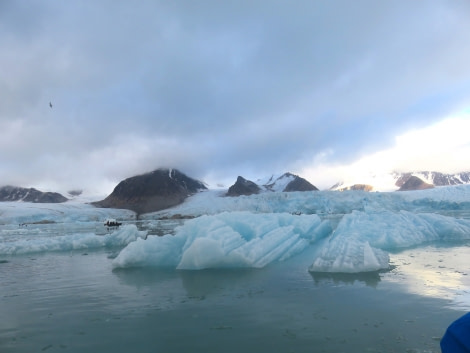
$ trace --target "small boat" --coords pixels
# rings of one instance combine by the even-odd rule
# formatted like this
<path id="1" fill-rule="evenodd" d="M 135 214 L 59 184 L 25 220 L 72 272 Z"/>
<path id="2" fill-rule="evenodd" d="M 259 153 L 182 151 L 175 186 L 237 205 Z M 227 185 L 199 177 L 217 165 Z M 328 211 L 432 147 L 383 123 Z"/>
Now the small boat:
<path id="1" fill-rule="evenodd" d="M 112 227 L 116 227 L 116 228 L 120 226 L 121 224 L 122 226 L 122 222 L 119 222 L 114 219 L 108 219 L 104 222 L 104 226 L 108 227 L 108 228 Z"/>

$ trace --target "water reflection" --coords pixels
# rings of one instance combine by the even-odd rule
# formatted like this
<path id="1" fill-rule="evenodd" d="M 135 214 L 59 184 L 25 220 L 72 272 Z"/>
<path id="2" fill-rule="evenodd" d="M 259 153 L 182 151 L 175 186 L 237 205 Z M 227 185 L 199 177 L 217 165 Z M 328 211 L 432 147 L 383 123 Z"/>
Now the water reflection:
<path id="1" fill-rule="evenodd" d="M 336 285 L 341 284 L 347 284 L 352 285 L 358 282 L 362 282 L 368 286 L 375 288 L 381 280 L 379 271 L 373 271 L 375 272 L 352 273 L 337 273 L 315 272 L 309 272 L 314 281 L 315 285 L 322 285 L 326 283 L 332 283 Z"/>
<path id="2" fill-rule="evenodd" d="M 181 271 L 177 271 L 179 277 L 189 297 L 195 297 L 202 298 L 210 294 L 219 292 L 231 292 L 242 289 L 247 286 L 248 283 L 257 283 L 257 277 L 262 270 L 252 269 L 209 269 L 211 270 L 191 271 L 185 270 Z"/>
<path id="3" fill-rule="evenodd" d="M 470 248 L 468 244 L 458 246 L 453 245 L 447 247 L 440 244 L 408 250 L 395 254 L 391 254 L 391 262 L 395 264 L 395 268 L 390 275 L 388 279 L 397 283 L 405 287 L 409 292 L 423 296 L 449 300 L 449 306 L 458 309 L 470 310 L 470 265 L 468 262 L 468 256 Z"/>
<path id="4" fill-rule="evenodd" d="M 175 274 L 175 270 L 171 269 L 143 268 L 117 268 L 111 272 L 119 279 L 120 283 L 138 288 L 158 285 L 160 283 L 175 280 L 176 276 Z"/>

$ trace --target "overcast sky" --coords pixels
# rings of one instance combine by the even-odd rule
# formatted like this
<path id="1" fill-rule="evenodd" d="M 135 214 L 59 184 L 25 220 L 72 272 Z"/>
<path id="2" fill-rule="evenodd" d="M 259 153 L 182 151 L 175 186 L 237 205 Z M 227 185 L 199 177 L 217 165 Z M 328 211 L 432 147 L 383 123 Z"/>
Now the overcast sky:
<path id="1" fill-rule="evenodd" d="M 437 150 L 467 123 L 470 103 L 470 2 L 466 0 L 388 1 L 369 0 L 297 1 L 256 0 L 116 1 L 1 0 L 0 8 L 0 184 L 61 190 L 94 188 L 109 192 L 122 179 L 161 167 L 175 167 L 189 175 L 209 182 L 233 183 L 238 175 L 253 179 L 279 172 L 306 173 L 309 181 L 321 187 L 331 186 L 338 181 L 331 171 L 353 165 L 382 151 L 396 151 L 387 168 L 469 170 L 469 139 L 462 135 L 454 150 L 444 149 L 452 158 L 430 158 L 424 131 L 434 131 L 443 119 L 455 118 L 431 144 Z M 423 154 L 411 153 L 417 145 Z M 363 167 L 375 167 L 374 161 Z"/>

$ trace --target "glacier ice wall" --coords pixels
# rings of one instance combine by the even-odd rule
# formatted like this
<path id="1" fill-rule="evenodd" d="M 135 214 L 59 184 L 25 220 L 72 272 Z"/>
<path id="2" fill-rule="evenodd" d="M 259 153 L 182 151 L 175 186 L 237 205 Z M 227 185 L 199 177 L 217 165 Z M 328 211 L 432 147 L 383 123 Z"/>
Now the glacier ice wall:
<path id="1" fill-rule="evenodd" d="M 385 210 L 394 211 L 406 210 L 412 212 L 427 212 L 461 210 L 470 210 L 470 185 L 455 186 L 418 191 L 398 192 L 377 192 L 347 191 L 343 192 L 333 191 L 298 192 L 267 192 L 256 195 L 244 196 L 233 198 L 222 196 L 225 192 L 213 190 L 199 193 L 189 198 L 182 204 L 170 209 L 140 216 L 144 219 L 153 219 L 163 216 L 170 217 L 175 214 L 196 216 L 217 214 L 223 212 L 248 211 L 258 213 L 289 213 L 298 212 L 308 214 L 348 214 L 354 210 L 363 211 Z"/>
<path id="2" fill-rule="evenodd" d="M 135 219 L 135 213 L 130 210 L 97 208 L 91 205 L 74 202 L 69 202 L 57 204 L 45 203 L 7 202 L 0 202 L 0 226 L 5 225 L 16 225 L 25 223 L 30 224 L 46 220 L 50 222 L 63 223 L 92 222 L 91 221 L 101 222 L 108 218 L 117 218 L 121 220 L 131 220 Z"/>

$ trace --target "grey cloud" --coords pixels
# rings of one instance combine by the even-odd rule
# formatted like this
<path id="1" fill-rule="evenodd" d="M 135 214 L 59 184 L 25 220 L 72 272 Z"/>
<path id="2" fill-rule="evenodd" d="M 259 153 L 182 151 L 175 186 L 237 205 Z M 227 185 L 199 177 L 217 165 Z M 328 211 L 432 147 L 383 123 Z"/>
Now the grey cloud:
<path id="1" fill-rule="evenodd" d="M 387 147 L 397 133 L 432 122 L 467 105 L 470 77 L 467 35 L 470 31 L 469 6 L 465 1 L 390 2 L 337 0 L 328 2 L 241 1 L 237 2 L 205 1 L 171 1 L 103 2 L 2 1 L 0 14 L 0 65 L 6 68 L 0 81 L 0 127 L 0 137 L 16 148 L 0 153 L 0 177 L 13 179 L 28 167 L 33 175 L 49 178 L 52 174 L 31 161 L 43 161 L 46 155 L 48 168 L 54 171 L 54 159 L 73 170 L 74 161 L 82 170 L 89 163 L 95 171 L 103 167 L 93 156 L 125 160 L 120 173 L 112 166 L 102 172 L 108 178 L 173 163 L 178 167 L 203 175 L 219 168 L 228 173 L 243 173 L 238 169 L 267 170 L 294 166 L 329 148 L 335 161 L 349 161 L 368 151 Z M 133 148 L 139 139 L 149 147 L 119 156 L 112 152 Z M 20 120 L 24 124 L 21 133 L 13 128 Z M 50 99 L 54 105 L 52 111 L 47 107 Z"/>

